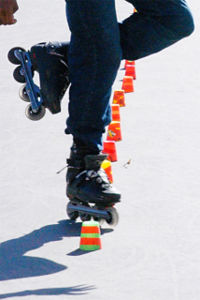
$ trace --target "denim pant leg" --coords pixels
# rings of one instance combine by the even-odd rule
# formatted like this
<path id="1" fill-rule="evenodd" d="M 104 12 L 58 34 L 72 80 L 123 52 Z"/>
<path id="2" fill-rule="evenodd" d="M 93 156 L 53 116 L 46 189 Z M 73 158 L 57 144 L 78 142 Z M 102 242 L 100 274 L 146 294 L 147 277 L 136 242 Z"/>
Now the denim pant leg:
<path id="1" fill-rule="evenodd" d="M 71 134 L 85 143 L 90 147 L 95 147 L 101 150 L 102 146 L 102 135 L 105 130 L 105 126 L 109 124 L 111 120 L 110 113 L 110 108 L 109 101 L 111 92 L 111 88 L 116 76 L 122 56 L 120 43 L 119 28 L 116 17 L 115 4 L 114 0 L 67 0 L 67 19 L 71 33 L 71 37 L 68 56 L 70 75 L 70 79 L 71 85 L 69 95 L 69 116 L 67 120 L 67 128 L 66 132 Z"/>
<path id="2" fill-rule="evenodd" d="M 138 12 L 132 15 L 123 22 L 120 26 L 121 44 L 123 52 L 123 58 L 134 60 L 138 59 L 157 52 L 169 46 L 192 33 L 194 29 L 193 19 L 190 11 L 185 1 L 186 0 L 126 0 L 131 3 L 132 3 Z"/>

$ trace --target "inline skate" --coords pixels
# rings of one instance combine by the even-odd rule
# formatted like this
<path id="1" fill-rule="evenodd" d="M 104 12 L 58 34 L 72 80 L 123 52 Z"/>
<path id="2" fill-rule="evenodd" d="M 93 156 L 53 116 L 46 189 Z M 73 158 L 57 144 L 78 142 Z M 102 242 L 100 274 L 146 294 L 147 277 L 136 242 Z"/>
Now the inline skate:
<path id="1" fill-rule="evenodd" d="M 12 74 L 15 80 L 24 84 L 20 89 L 19 94 L 20 98 L 25 101 L 30 103 L 27 107 L 25 113 L 28 118 L 32 120 L 38 120 L 43 117 L 47 108 L 54 114 L 61 111 L 61 101 L 65 92 L 69 85 L 69 73 L 67 61 L 67 53 L 68 43 L 51 42 L 47 43 L 40 43 L 35 45 L 28 51 L 20 47 L 14 47 L 9 51 L 8 56 L 9 61 L 17 66 Z M 36 70 L 39 74 L 39 86 L 33 82 L 33 77 Z"/>
<path id="2" fill-rule="evenodd" d="M 99 153 L 88 154 L 84 151 L 77 150 L 76 145 L 72 145 L 70 158 L 67 161 L 68 165 L 68 169 L 66 177 L 67 183 L 67 196 L 70 200 L 67 206 L 67 215 L 72 220 L 76 220 L 79 216 L 83 222 L 92 218 L 100 222 L 101 224 L 104 219 L 109 225 L 115 226 L 118 222 L 118 214 L 114 205 L 120 201 L 120 194 L 110 183 L 105 172 L 101 167 L 102 162 L 106 159 L 107 155 Z"/>

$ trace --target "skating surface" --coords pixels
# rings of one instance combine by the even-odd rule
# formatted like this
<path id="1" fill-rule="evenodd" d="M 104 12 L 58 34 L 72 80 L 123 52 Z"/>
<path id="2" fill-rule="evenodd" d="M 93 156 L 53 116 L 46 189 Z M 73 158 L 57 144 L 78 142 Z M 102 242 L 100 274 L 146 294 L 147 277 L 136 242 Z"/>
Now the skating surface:
<path id="1" fill-rule="evenodd" d="M 65 21 L 64 0 L 19 1 L 20 10 L 17 14 L 18 22 L 14 27 L 0 27 L 1 34 L 0 47 L 0 85 L 1 101 L 0 124 L 1 157 L 0 178 L 0 299 L 62 299 L 101 300 L 105 299 L 150 300 L 200 300 L 200 260 L 199 256 L 200 242 L 200 106 L 199 38 L 200 26 L 199 20 L 200 5 L 198 0 L 190 1 L 196 20 L 196 31 L 191 37 L 160 53 L 136 63 L 137 79 L 135 83 L 135 93 L 126 94 L 126 107 L 121 109 L 122 129 L 123 141 L 117 144 L 118 162 L 113 165 L 114 183 L 122 193 L 122 203 L 117 206 L 120 216 L 120 223 L 113 231 L 105 226 L 102 232 L 102 250 L 88 253 L 78 251 L 79 246 L 81 223 L 73 224 L 65 217 L 65 171 L 59 175 L 55 173 L 64 166 L 71 142 L 71 138 L 63 134 L 67 109 L 67 94 L 64 100 L 62 113 L 53 117 L 48 112 L 43 120 L 36 122 L 29 121 L 24 114 L 26 104 L 19 100 L 18 91 L 20 85 L 12 79 L 13 66 L 7 61 L 7 51 L 14 46 L 22 46 L 26 48 L 40 41 L 59 40 L 69 40 L 69 32 Z M 123 18 L 132 11 L 131 6 L 123 1 L 118 0 L 119 17 Z M 114 88 L 119 90 L 124 71 L 120 69 Z M 131 159 L 131 163 L 125 169 L 124 164 Z"/>

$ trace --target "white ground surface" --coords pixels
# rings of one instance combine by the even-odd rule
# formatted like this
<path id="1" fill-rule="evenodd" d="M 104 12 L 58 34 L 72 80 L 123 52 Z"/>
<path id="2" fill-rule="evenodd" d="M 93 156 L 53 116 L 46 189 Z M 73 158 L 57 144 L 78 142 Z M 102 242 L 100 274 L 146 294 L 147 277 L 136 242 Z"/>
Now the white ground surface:
<path id="1" fill-rule="evenodd" d="M 69 40 L 69 32 L 65 22 L 64 1 L 29 0 L 19 1 L 20 9 L 17 15 L 18 23 L 11 27 L 0 27 L 0 85 L 1 89 L 0 134 L 0 183 L 0 299 L 12 298 L 19 299 L 75 299 L 100 300 L 104 299 L 151 300 L 199 300 L 200 296 L 200 187 L 199 183 L 200 173 L 200 74 L 199 70 L 200 24 L 199 19 L 200 5 L 198 0 L 190 1 L 196 20 L 196 31 L 191 37 L 156 55 L 137 62 L 137 80 L 135 84 L 135 93 L 126 95 L 126 108 L 121 108 L 122 129 L 123 141 L 117 144 L 118 162 L 113 165 L 114 183 L 122 191 L 122 203 L 117 206 L 120 216 L 120 224 L 112 231 L 106 227 L 102 232 L 102 250 L 83 254 L 78 251 L 81 223 L 73 224 L 66 220 L 65 207 L 65 171 L 59 175 L 55 173 L 63 166 L 71 144 L 71 138 L 63 134 L 67 110 L 67 95 L 63 101 L 63 112 L 55 117 L 48 113 L 40 122 L 31 122 L 24 115 L 25 103 L 19 101 L 18 92 L 19 85 L 12 77 L 13 66 L 7 61 L 7 53 L 10 48 L 18 45 L 26 48 L 40 41 L 59 40 Z M 125 17 L 133 9 L 126 2 L 118 0 L 119 18 Z M 114 88 L 120 88 L 124 72 L 120 70 Z M 127 169 L 122 167 L 130 158 L 132 162 Z"/>

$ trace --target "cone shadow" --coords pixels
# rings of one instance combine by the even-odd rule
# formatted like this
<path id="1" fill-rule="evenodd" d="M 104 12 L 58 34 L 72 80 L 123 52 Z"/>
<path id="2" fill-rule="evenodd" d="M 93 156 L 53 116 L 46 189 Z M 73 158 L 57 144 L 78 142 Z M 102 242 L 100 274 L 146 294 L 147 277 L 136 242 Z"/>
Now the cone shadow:
<path id="1" fill-rule="evenodd" d="M 67 254 L 69 256 L 79 256 L 87 254 L 93 252 L 99 251 L 101 249 L 89 251 L 84 251 L 78 248 L 78 249 L 75 250 Z"/>

